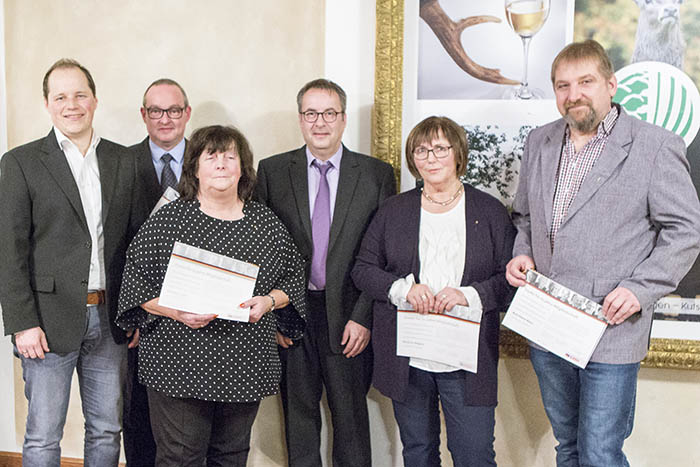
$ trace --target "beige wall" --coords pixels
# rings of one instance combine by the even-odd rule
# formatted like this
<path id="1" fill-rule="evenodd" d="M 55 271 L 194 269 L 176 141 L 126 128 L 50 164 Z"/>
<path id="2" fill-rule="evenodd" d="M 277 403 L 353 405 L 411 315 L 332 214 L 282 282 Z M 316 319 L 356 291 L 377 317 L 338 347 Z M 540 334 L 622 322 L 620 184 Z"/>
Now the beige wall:
<path id="1" fill-rule="evenodd" d="M 235 123 L 248 135 L 259 158 L 301 143 L 294 119 L 293 97 L 303 81 L 324 73 L 344 86 L 349 95 L 349 122 L 344 141 L 353 149 L 369 152 L 369 116 L 372 103 L 374 19 L 374 0 L 318 0 L 235 2 L 236 10 L 224 1 L 206 1 L 186 9 L 184 1 L 123 2 L 117 10 L 105 2 L 4 0 L 6 28 L 9 132 L 9 147 L 45 135 L 50 124 L 40 97 L 41 76 L 57 56 L 73 56 L 85 63 L 96 77 L 100 102 L 96 125 L 104 135 L 125 143 L 137 142 L 145 135 L 137 109 L 145 84 L 165 74 L 181 81 L 187 89 L 194 107 L 192 127 L 213 122 Z M 634 467 L 700 466 L 700 443 L 696 442 L 700 428 L 700 372 L 647 369 L 640 372 L 635 429 L 625 448 Z M 497 410 L 496 445 L 497 460 L 501 466 L 554 467 L 553 440 L 542 406 L 534 374 L 527 360 L 502 360 L 499 371 L 499 406 Z M 285 466 L 280 408 L 277 397 L 264 400 L 256 422 L 249 466 Z M 372 389 L 369 398 L 374 464 L 379 467 L 401 466 L 400 445 L 389 401 Z M 82 421 L 78 400 L 74 398 L 63 444 L 65 456 L 81 457 Z M 15 364 L 15 443 L 20 449 L 26 412 L 20 368 Z M 142 30 L 151 24 L 158 32 L 154 40 Z M 96 23 L 83 31 L 71 31 L 87 21 Z M 138 67 L 135 72 L 122 72 L 125 64 Z M 450 459 L 443 442 L 443 459 Z M 57 12 L 61 7 L 70 9 L 70 14 Z M 248 66 L 233 65 L 242 58 Z M 0 414 L 0 423 L 12 422 Z M 238 10 L 248 6 L 250 15 Z M 209 9 L 202 14 L 202 3 Z"/>
<path id="2" fill-rule="evenodd" d="M 97 84 L 98 108 L 94 125 L 103 136 L 124 144 L 134 144 L 146 135 L 139 113 L 139 107 L 145 87 L 155 79 L 165 76 L 177 79 L 186 90 L 193 108 L 190 130 L 206 124 L 221 123 L 238 125 L 251 142 L 258 158 L 302 143 L 296 123 L 295 94 L 304 82 L 323 74 L 324 0 L 296 0 L 292 2 L 273 0 L 240 1 L 210 0 L 196 3 L 184 0 L 131 1 L 111 2 L 68 0 L 39 1 L 5 0 L 5 34 L 8 98 L 8 146 L 12 147 L 45 135 L 51 123 L 43 108 L 41 81 L 46 69 L 59 57 L 73 57 L 89 68 Z"/>

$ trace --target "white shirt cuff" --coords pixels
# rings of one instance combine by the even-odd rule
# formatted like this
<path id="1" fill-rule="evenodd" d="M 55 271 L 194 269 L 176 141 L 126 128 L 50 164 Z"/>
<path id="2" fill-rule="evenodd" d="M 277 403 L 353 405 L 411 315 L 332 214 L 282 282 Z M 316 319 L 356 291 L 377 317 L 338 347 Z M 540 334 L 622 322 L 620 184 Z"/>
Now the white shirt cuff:
<path id="1" fill-rule="evenodd" d="M 457 288 L 462 292 L 466 299 L 469 307 L 472 309 L 476 309 L 481 310 L 483 309 L 482 303 L 479 295 L 476 289 L 470 285 L 466 287 L 461 287 Z"/>
<path id="2" fill-rule="evenodd" d="M 399 306 L 406 301 L 406 297 L 411 288 L 415 283 L 414 275 L 411 272 L 407 277 L 398 279 L 393 283 L 389 291 L 388 297 L 391 303 L 395 306 Z"/>

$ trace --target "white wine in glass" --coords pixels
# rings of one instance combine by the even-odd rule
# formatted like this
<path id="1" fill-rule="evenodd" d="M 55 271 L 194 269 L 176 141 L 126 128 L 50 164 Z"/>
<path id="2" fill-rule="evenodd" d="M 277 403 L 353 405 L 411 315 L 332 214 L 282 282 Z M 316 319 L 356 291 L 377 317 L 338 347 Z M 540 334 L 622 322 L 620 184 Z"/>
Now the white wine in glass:
<path id="1" fill-rule="evenodd" d="M 505 8 L 507 21 L 511 27 L 521 38 L 523 45 L 523 77 L 521 81 L 521 86 L 509 93 L 511 98 L 528 99 L 544 98 L 544 93 L 540 90 L 529 88 L 527 76 L 528 74 L 528 65 L 529 45 L 533 35 L 539 31 L 546 21 L 550 10 L 550 0 L 505 0 Z"/>

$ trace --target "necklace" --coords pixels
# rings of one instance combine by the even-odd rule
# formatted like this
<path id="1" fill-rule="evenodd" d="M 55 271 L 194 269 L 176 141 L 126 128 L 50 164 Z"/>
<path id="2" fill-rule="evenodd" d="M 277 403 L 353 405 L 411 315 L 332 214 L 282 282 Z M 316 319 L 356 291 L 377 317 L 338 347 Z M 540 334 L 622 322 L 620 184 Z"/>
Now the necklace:
<path id="1" fill-rule="evenodd" d="M 422 193 L 429 202 L 442 206 L 446 206 L 452 203 L 462 192 L 464 188 L 461 183 L 459 187 L 455 194 L 447 200 L 443 202 L 432 199 L 424 189 L 424 187 L 420 189 Z"/>

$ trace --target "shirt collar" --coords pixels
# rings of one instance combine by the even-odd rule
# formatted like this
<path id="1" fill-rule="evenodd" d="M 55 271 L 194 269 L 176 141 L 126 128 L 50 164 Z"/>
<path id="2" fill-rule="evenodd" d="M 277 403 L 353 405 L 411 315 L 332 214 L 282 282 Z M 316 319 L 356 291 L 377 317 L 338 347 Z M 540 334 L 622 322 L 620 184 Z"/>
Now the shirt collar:
<path id="1" fill-rule="evenodd" d="M 616 123 L 619 116 L 619 111 L 618 104 L 613 104 L 611 109 L 601 123 L 598 128 L 597 136 L 609 136 Z"/>
<path id="2" fill-rule="evenodd" d="M 53 128 L 58 144 L 61 149 L 65 151 L 67 147 L 66 145 L 73 145 L 77 150 L 77 146 L 57 128 L 54 126 Z M 96 147 L 99 143 L 101 139 L 93 128 L 92 133 L 91 141 L 88 150 L 88 152 Z"/>
<path id="3" fill-rule="evenodd" d="M 325 162 L 330 162 L 334 168 L 339 169 L 343 151 L 344 148 L 342 144 L 341 144 L 337 152 Z M 307 167 L 311 167 L 312 162 L 317 159 L 311 152 L 307 145 L 306 149 Z M 324 163 L 324 161 L 319 160 L 319 163 Z"/>
<path id="4" fill-rule="evenodd" d="M 180 166 L 184 157 L 185 145 L 185 139 L 183 138 L 176 146 L 171 149 L 166 151 L 154 143 L 149 136 L 148 140 L 153 162 L 160 162 L 161 158 L 163 154 L 168 153 L 174 158 Z"/>

